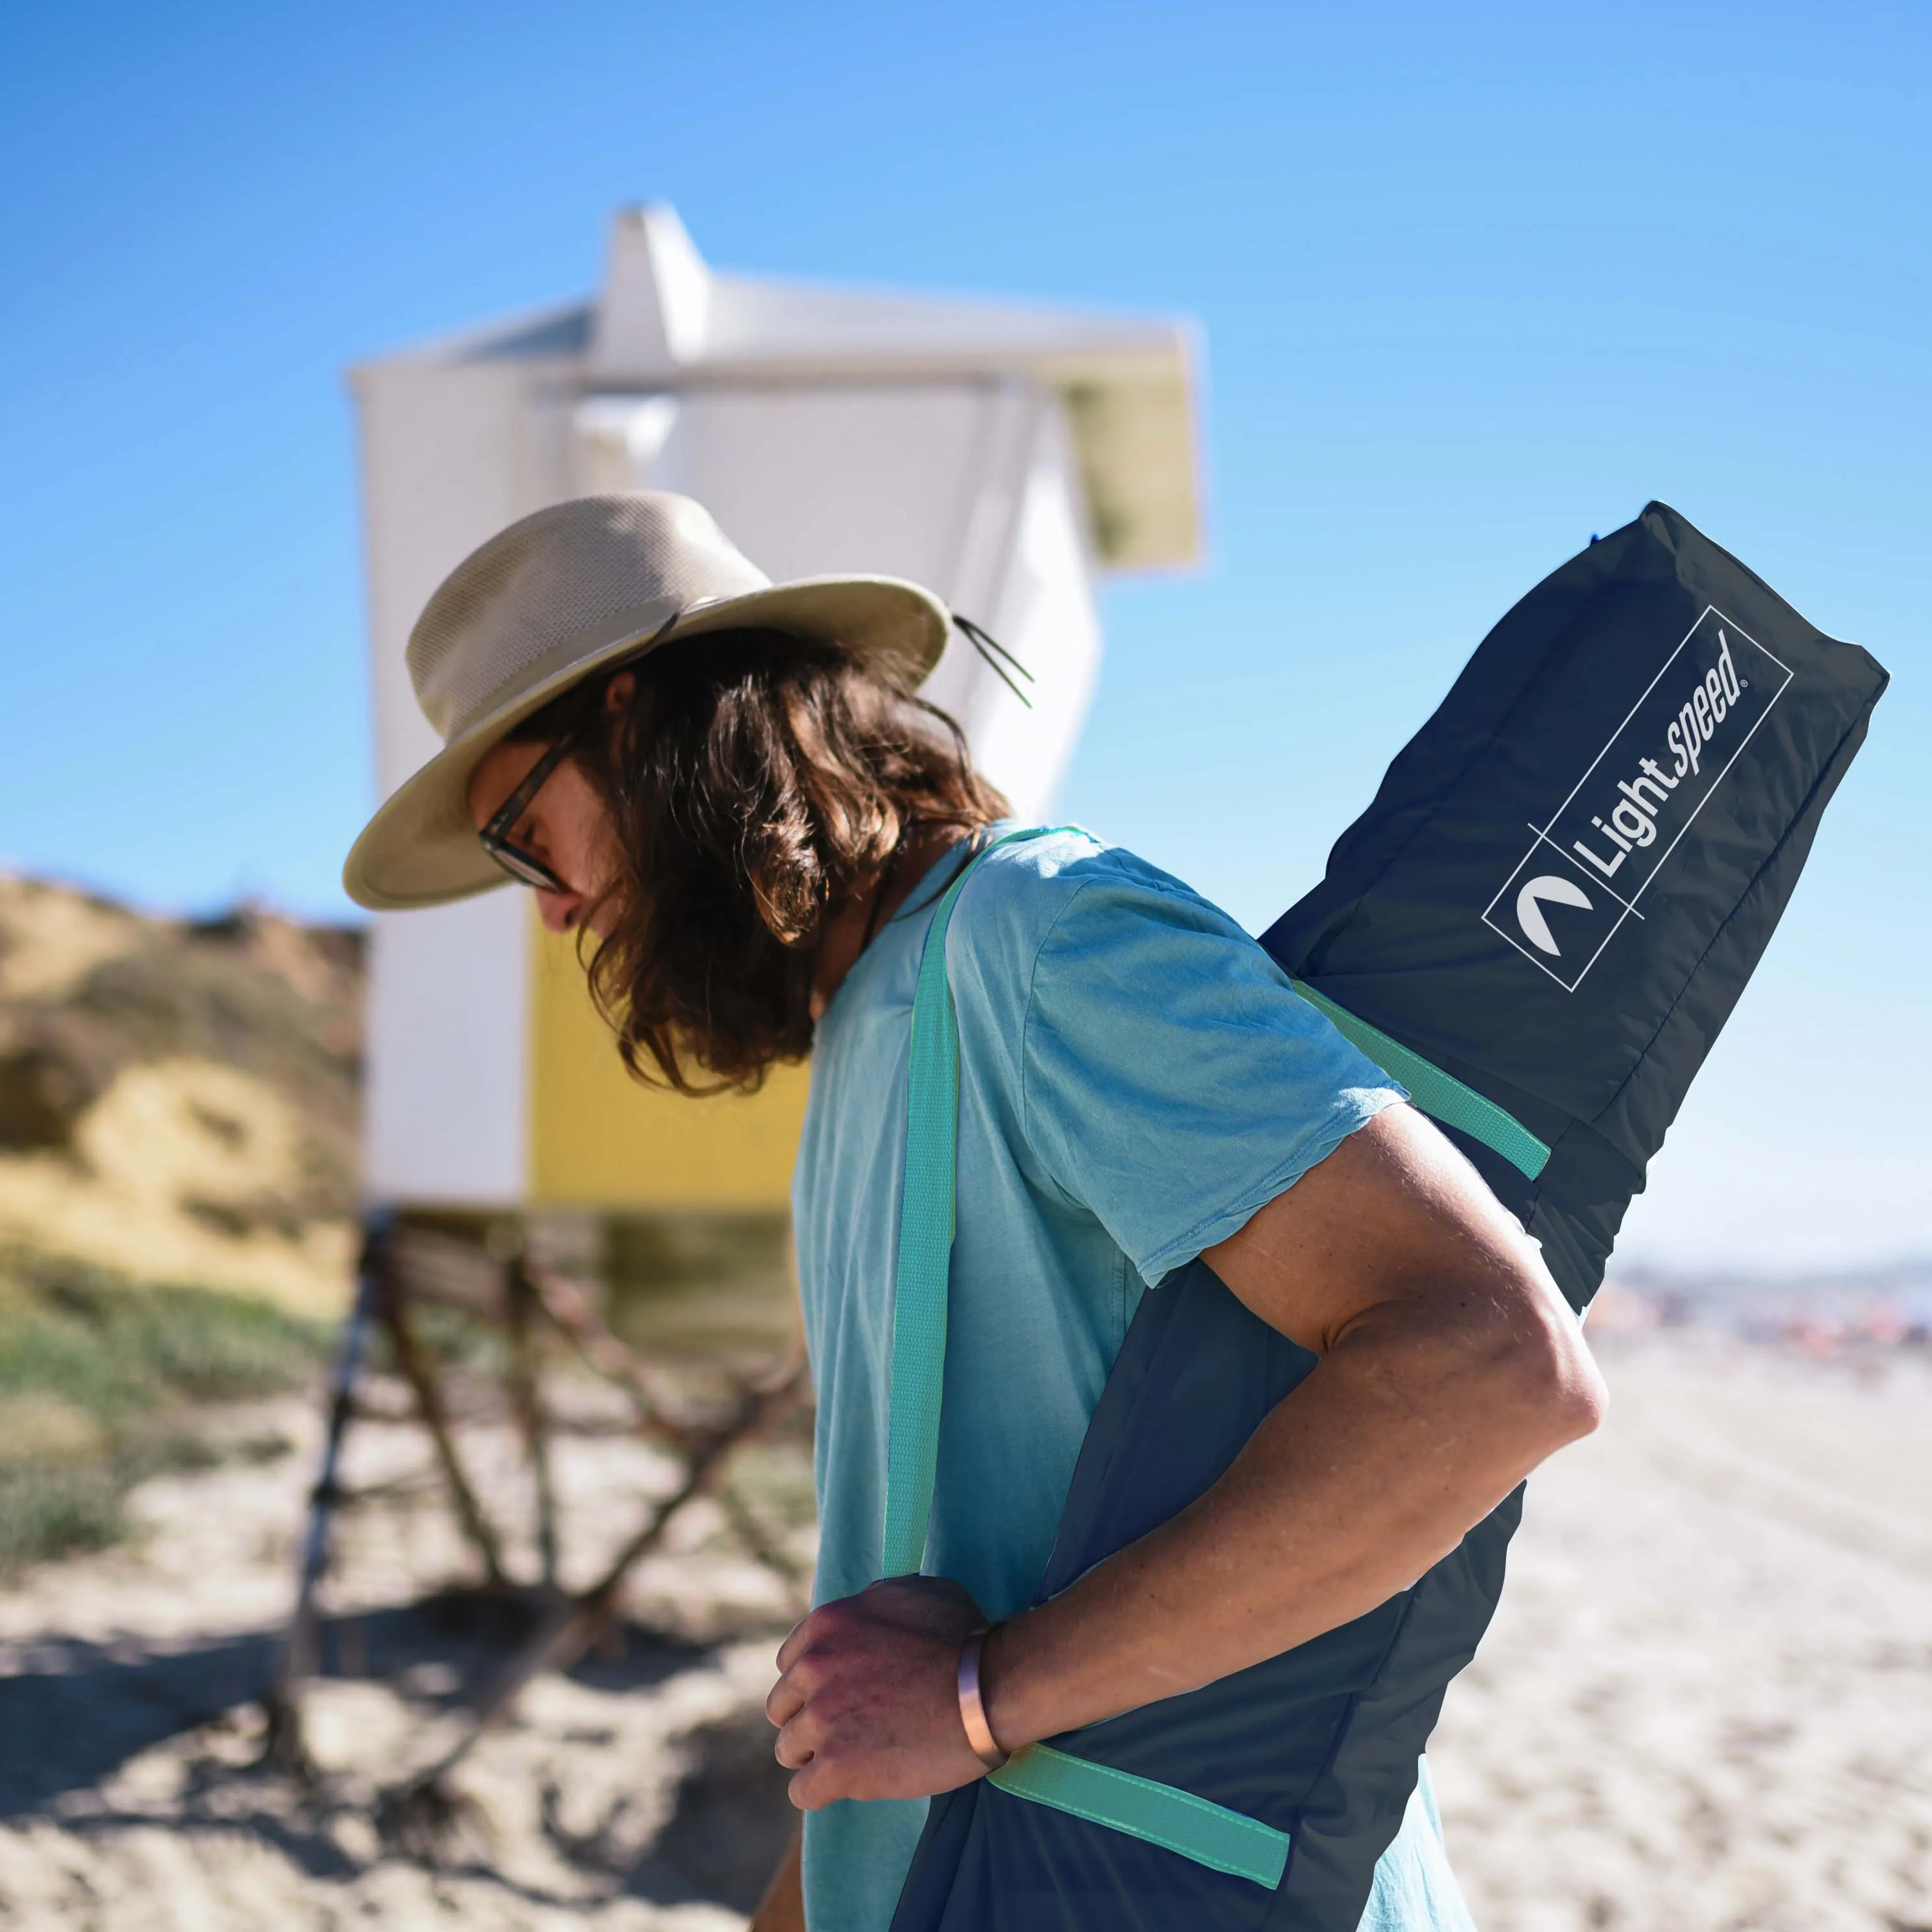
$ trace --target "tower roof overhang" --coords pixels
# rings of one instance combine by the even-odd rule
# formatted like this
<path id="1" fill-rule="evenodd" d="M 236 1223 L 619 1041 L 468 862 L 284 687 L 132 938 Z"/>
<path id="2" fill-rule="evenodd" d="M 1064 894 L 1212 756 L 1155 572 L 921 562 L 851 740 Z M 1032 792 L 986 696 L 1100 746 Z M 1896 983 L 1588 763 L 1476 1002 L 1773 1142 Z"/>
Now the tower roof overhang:
<path id="1" fill-rule="evenodd" d="M 553 365 L 545 373 L 592 394 L 731 387 L 1030 378 L 1059 396 L 1066 411 L 1088 505 L 1095 561 L 1111 570 L 1184 567 L 1199 560 L 1203 542 L 1196 427 L 1197 330 L 1185 320 L 1134 318 L 964 298 L 932 298 L 718 273 L 702 260 L 673 209 L 662 205 L 622 210 L 614 224 L 604 286 L 595 298 L 496 322 L 368 362 L 351 370 L 352 383 L 397 364 L 515 359 Z"/>

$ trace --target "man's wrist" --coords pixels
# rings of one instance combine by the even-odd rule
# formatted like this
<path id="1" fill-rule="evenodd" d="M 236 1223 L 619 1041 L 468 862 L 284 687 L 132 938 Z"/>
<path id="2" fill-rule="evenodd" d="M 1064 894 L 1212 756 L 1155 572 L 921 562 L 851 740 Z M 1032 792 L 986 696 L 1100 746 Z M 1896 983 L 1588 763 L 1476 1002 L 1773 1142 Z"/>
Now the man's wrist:
<path id="1" fill-rule="evenodd" d="M 1000 1749 L 1009 1754 L 1035 1741 L 1037 1734 L 1028 1730 L 1021 1689 L 1022 1672 L 1016 1667 L 1025 1644 L 1022 1631 L 1025 1618 L 1016 1618 L 997 1623 L 984 1634 L 978 1660 L 978 1682 L 981 1704 L 990 1730 Z"/>

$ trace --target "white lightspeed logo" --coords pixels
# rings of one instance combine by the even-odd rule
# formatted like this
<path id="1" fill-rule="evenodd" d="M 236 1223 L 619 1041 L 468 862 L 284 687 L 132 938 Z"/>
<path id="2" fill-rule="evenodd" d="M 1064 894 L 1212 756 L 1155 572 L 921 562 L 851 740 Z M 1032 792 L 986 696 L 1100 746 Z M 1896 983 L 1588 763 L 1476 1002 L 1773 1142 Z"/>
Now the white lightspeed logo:
<path id="1" fill-rule="evenodd" d="M 1642 918 L 1636 902 L 1790 680 L 1791 670 L 1714 607 L 1706 607 L 1545 825 L 1532 825 L 1534 842 L 1482 914 L 1485 923 L 1567 990 L 1574 991 L 1626 918 Z"/>
<path id="2" fill-rule="evenodd" d="M 1633 851 L 1652 846 L 1658 836 L 1658 815 L 1684 778 L 1700 772 L 1702 754 L 1742 693 L 1728 634 L 1720 624 L 1718 662 L 1696 686 L 1665 734 L 1665 748 L 1673 760 L 1669 772 L 1652 757 L 1641 758 L 1634 776 L 1617 780 L 1616 790 L 1624 796 L 1611 808 L 1609 821 L 1593 813 L 1590 822 L 1615 853 L 1606 860 L 1582 838 L 1573 842 L 1573 848 L 1607 879 L 1613 877 Z"/>

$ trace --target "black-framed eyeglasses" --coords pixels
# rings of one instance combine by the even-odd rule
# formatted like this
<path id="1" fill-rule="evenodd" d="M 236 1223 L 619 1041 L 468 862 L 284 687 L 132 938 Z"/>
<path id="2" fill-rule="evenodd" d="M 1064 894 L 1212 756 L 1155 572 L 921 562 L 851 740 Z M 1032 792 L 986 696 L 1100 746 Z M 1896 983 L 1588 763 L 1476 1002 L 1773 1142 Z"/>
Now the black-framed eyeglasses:
<path id="1" fill-rule="evenodd" d="M 571 890 L 548 866 L 513 842 L 509 836 L 556 769 L 574 748 L 583 727 L 568 730 L 548 748 L 478 834 L 484 849 L 498 865 L 512 878 L 538 890 L 563 892 Z"/>

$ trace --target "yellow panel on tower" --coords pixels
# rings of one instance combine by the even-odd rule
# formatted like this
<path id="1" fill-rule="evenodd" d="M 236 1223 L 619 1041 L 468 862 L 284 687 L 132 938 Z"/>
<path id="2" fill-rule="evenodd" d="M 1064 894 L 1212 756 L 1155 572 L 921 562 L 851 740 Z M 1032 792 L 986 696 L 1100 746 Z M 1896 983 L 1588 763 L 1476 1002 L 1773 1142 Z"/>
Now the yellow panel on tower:
<path id="1" fill-rule="evenodd" d="M 699 1100 L 642 1086 L 626 1074 L 608 1028 L 593 1007 L 572 940 L 544 933 L 532 906 L 527 1168 L 531 1205 L 622 1210 L 646 1207 L 734 1210 L 785 1207 L 808 1084 L 805 1066 L 779 1066 L 756 1095 L 724 1094 Z"/>

